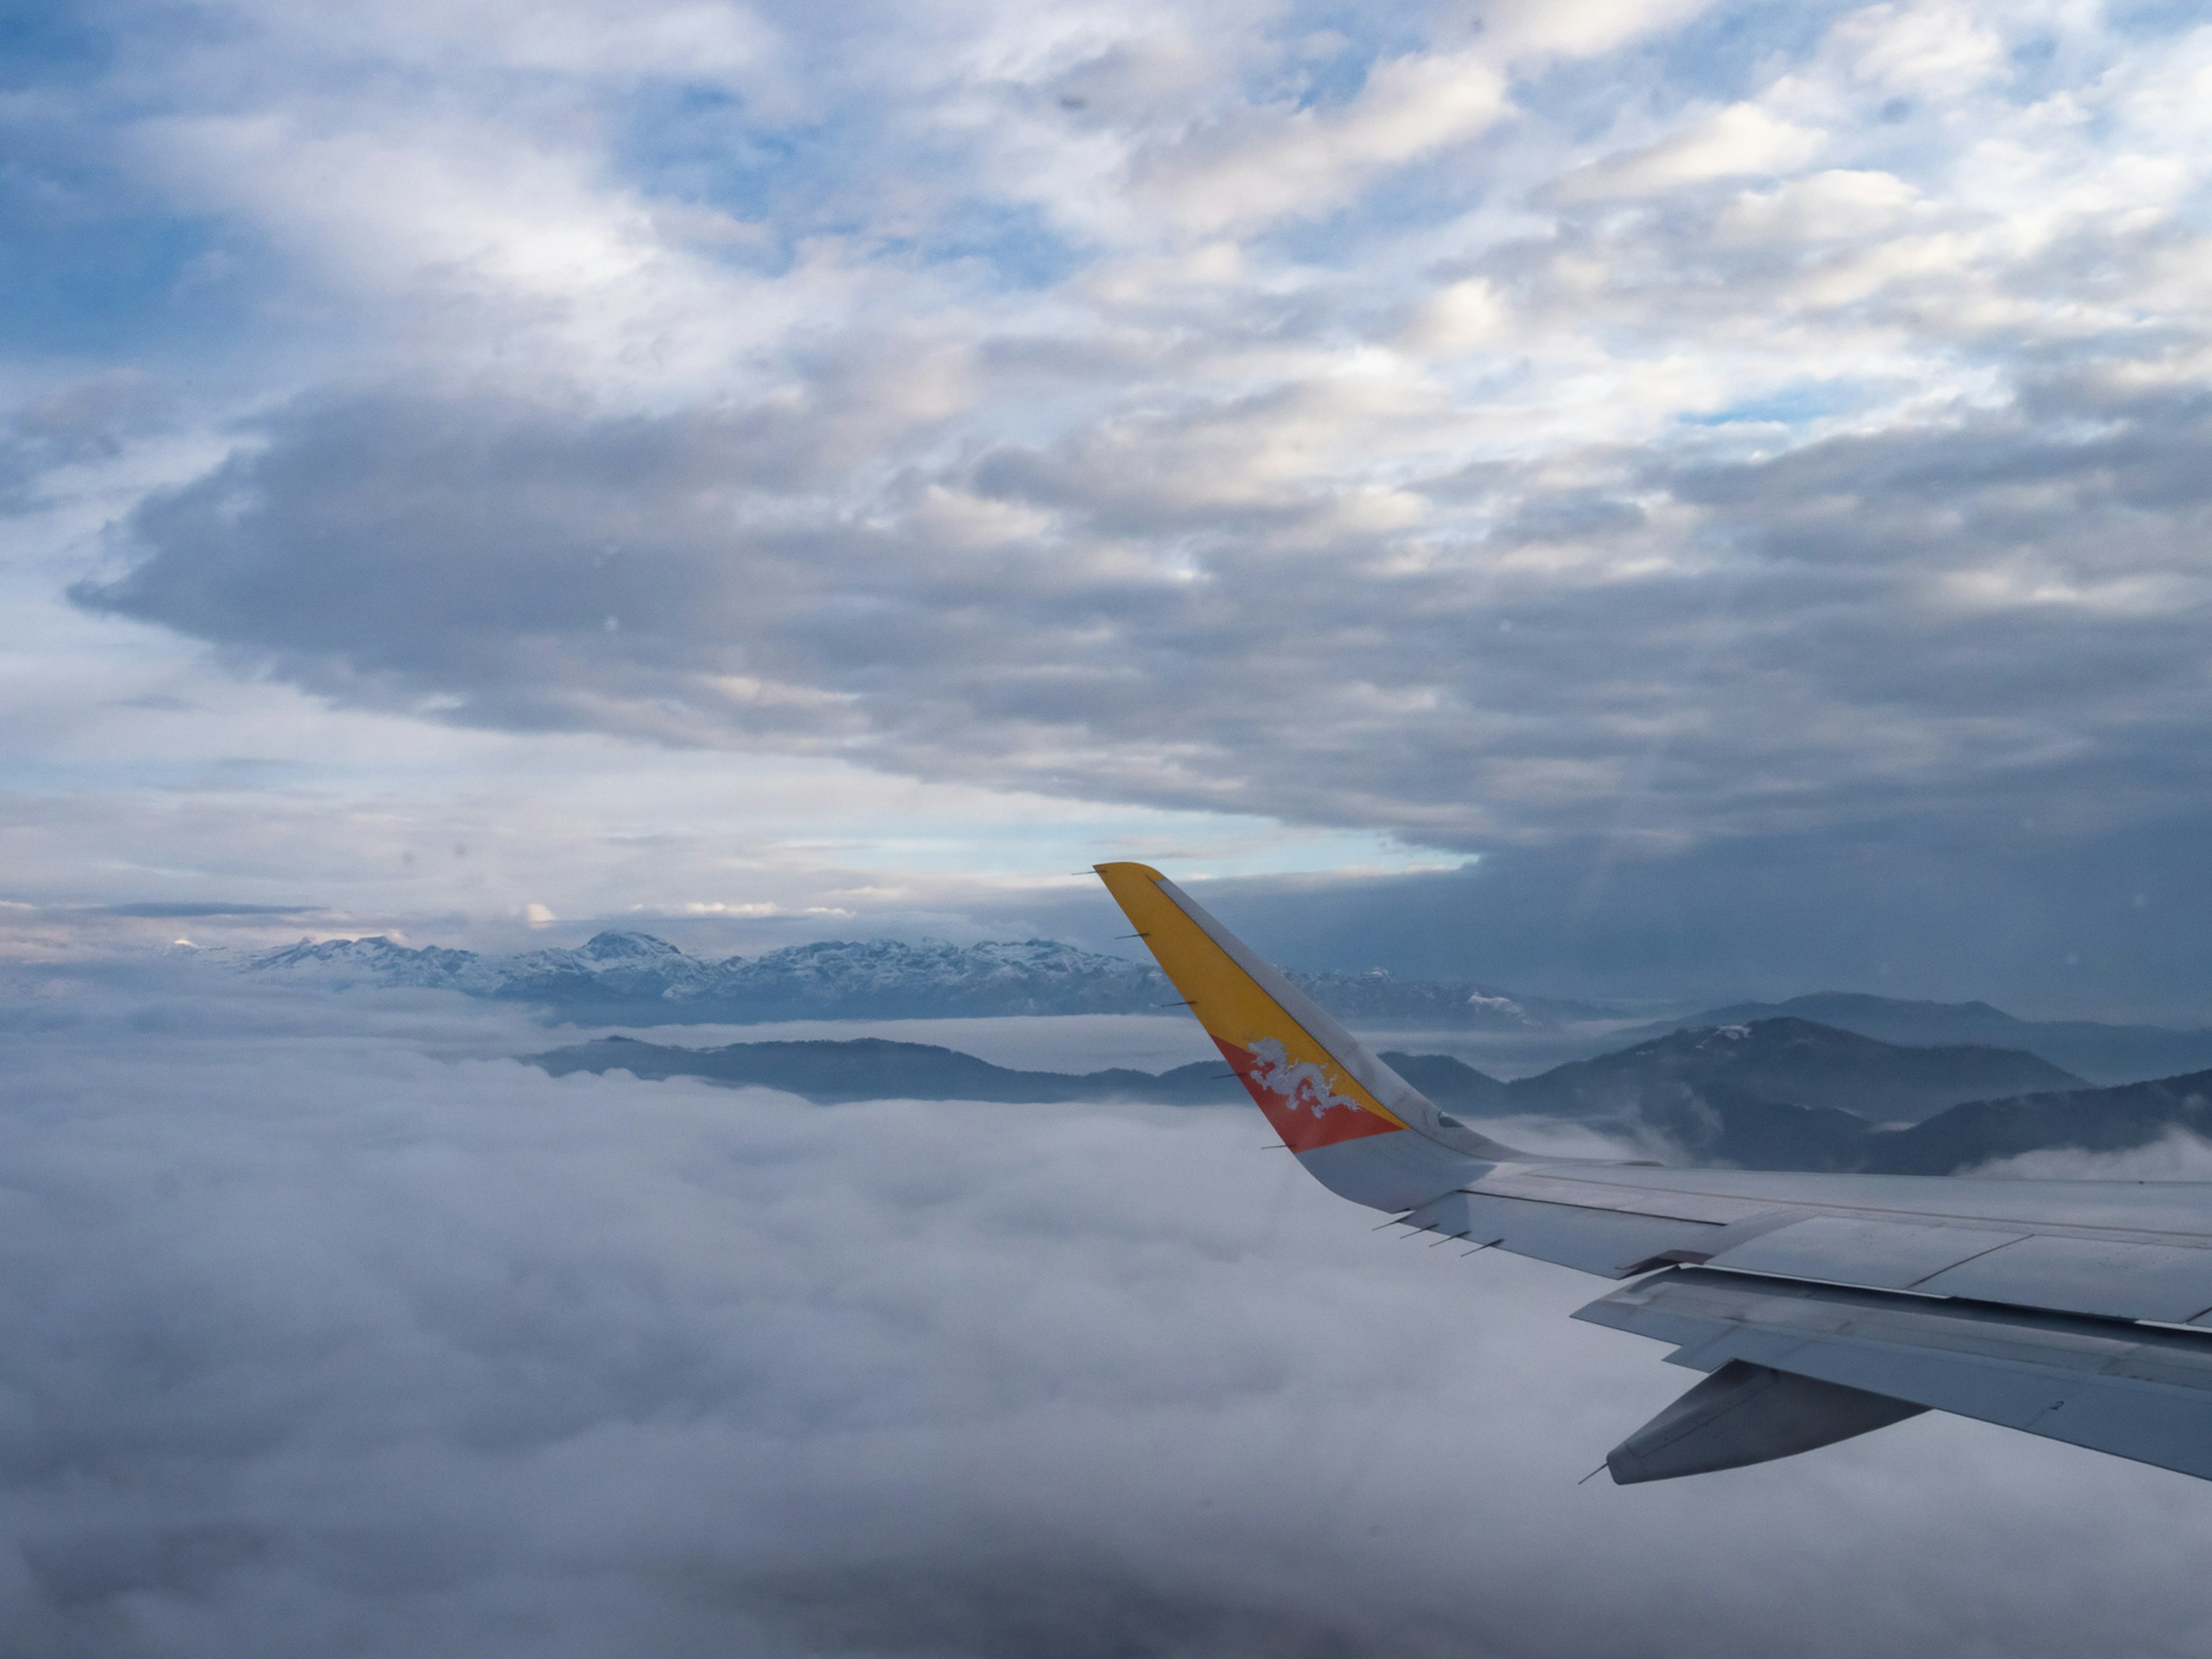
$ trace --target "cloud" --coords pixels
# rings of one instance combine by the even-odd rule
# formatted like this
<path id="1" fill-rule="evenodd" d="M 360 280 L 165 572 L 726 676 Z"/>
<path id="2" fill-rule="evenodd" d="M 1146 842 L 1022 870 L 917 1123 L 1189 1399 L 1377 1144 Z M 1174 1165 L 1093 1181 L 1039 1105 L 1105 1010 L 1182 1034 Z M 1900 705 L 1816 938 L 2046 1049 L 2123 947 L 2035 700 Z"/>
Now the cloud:
<path id="1" fill-rule="evenodd" d="M 1098 222 L 1066 282 L 1017 294 L 974 264 L 819 238 L 782 274 L 721 265 L 658 240 L 653 196 L 571 143 L 490 168 L 459 128 L 382 129 L 294 132 L 304 115 L 197 117 L 165 149 L 396 296 L 462 281 L 529 318 L 544 299 L 599 341 L 577 356 L 519 319 L 508 336 L 565 373 L 387 374 L 276 406 L 221 466 L 141 502 L 80 602 L 172 629 L 332 700 L 491 727 L 838 756 L 925 779 L 1374 829 L 1455 848 L 1630 829 L 1655 845 L 2072 794 L 2115 814 L 2163 810 L 2203 787 L 2172 741 L 2203 716 L 2185 621 L 2203 601 L 2200 415 L 2166 366 L 2202 349 L 2192 300 L 2122 298 L 2194 243 L 2175 206 L 2196 162 L 2171 147 L 2154 167 L 2097 147 L 2081 124 L 1966 82 L 1947 107 L 1991 124 L 1970 149 L 1858 117 L 1990 31 L 1956 9 L 1853 14 L 1751 96 L 1631 105 L 1590 156 L 1565 143 L 1541 72 L 1506 134 L 1495 64 L 1609 50 L 1679 15 L 1597 9 L 1553 40 L 1517 12 L 1481 38 L 1376 54 L 1299 93 L 1296 54 L 1255 57 L 1249 96 L 1170 66 L 1222 61 L 1227 37 L 1200 32 L 980 35 L 945 61 L 969 99 L 1064 90 L 972 130 L 998 137 L 1079 116 L 1121 147 L 1090 176 L 1130 204 L 1154 188 L 1206 206 L 1186 248 Z M 1376 169 L 1424 178 L 1376 254 L 1297 261 L 1255 227 L 1282 215 L 1345 211 Z M 744 315 L 663 380 L 605 368 L 659 320 Z M 2118 119 L 2168 68 L 2111 40 L 2064 95 Z M 1435 168 L 1479 135 L 1502 171 L 1482 207 Z M 341 232 L 314 216 L 369 173 L 390 182 Z"/>
<path id="2" fill-rule="evenodd" d="M 2115 1152 L 2094 1152 L 2075 1149 L 2051 1149 L 1992 1161 L 1969 1172 L 1979 1178 L 2030 1180 L 2081 1180 L 2148 1182 L 2203 1182 L 2212 1179 L 2212 1143 L 2177 1127 L 2149 1145 Z"/>
<path id="3" fill-rule="evenodd" d="M 309 905 L 267 905 L 222 901 L 180 902 L 150 901 L 102 907 L 106 914 L 124 917 L 156 920 L 270 916 L 294 917 L 313 914 L 319 907 Z"/>
<path id="4" fill-rule="evenodd" d="M 1736 175 L 1778 174 L 1793 171 L 1819 153 L 1821 135 L 1793 125 L 1753 104 L 1739 104 L 1720 110 L 1657 143 L 1568 174 L 1559 186 L 1570 199 L 1644 196 L 1686 184 Z"/>
<path id="5" fill-rule="evenodd" d="M 224 252 L 240 312 L 177 345 L 215 376 L 137 363 L 52 380 L 13 427 L 13 465 L 50 550 L 20 591 L 74 592 L 73 661 L 161 660 L 160 696 L 233 683 L 301 688 L 338 710 L 515 737 L 506 755 L 557 736 L 723 752 L 784 780 L 801 761 L 1012 801 L 1237 816 L 1456 851 L 1572 845 L 1649 857 L 1796 836 L 1805 860 L 1852 837 L 1924 842 L 1932 825 L 2069 822 L 2082 835 L 2189 818 L 2203 799 L 2192 629 L 2203 600 L 2201 235 L 2203 32 L 1964 6 L 1873 7 L 1779 16 L 1611 3 L 1362 14 L 982 3 L 838 27 L 805 10 L 614 12 L 576 3 L 527 27 L 506 4 L 333 18 L 253 6 L 185 40 L 156 32 L 9 118 L 53 156 L 91 130 L 114 198 L 198 228 L 151 264 L 137 316 L 163 319 L 191 260 Z M 476 915 L 605 911 L 521 871 L 456 890 Z M 868 908 L 842 890 L 714 890 L 693 882 L 603 902 Z M 330 814 L 307 863 L 341 866 L 382 805 Z M 222 870 L 198 875 L 258 903 L 327 889 L 296 878 L 264 893 Z M 72 810 L 42 794 L 20 807 L 41 845 Z M 142 885 L 99 900 L 189 899 Z M 386 752 L 394 796 L 420 786 Z"/>
<path id="6" fill-rule="evenodd" d="M 268 447 L 140 510 L 129 570 L 75 591 L 82 604 L 187 630 L 331 697 L 511 729 L 586 729 L 697 745 L 769 744 L 990 786 L 1374 825 L 1431 846 L 1585 832 L 1619 813 L 1654 843 L 2057 799 L 2083 821 L 2109 823 L 2194 800 L 2204 781 L 2181 738 L 2206 716 L 2190 618 L 2204 602 L 2205 420 L 2193 400 L 2075 374 L 2027 390 L 2021 404 L 1906 429 L 1833 437 L 1772 458 L 1622 465 L 1567 488 L 1535 466 L 1497 474 L 1472 508 L 1408 486 L 1362 498 L 1314 495 L 1297 462 L 1324 464 L 1348 421 L 1388 425 L 1395 411 L 1319 387 L 1177 422 L 1132 422 L 1037 450 L 1001 446 L 921 487 L 902 480 L 859 520 L 800 486 L 828 464 L 820 428 L 753 411 L 604 422 L 477 401 L 380 398 L 298 409 L 273 423 Z M 1464 546 L 1443 541 L 1445 514 L 1489 529 Z M 1042 517 L 951 513 L 956 501 Z"/>
<path id="7" fill-rule="evenodd" d="M 1187 138 L 1140 162 L 1137 187 L 1139 201 L 1158 200 L 1180 224 L 1203 234 L 1293 212 L 1316 216 L 1333 210 L 1370 177 L 1481 134 L 1507 112 L 1504 78 L 1485 52 L 1408 54 L 1374 64 L 1355 99 L 1327 114 L 1312 107 L 1256 111 L 1231 128 Z"/>
<path id="8" fill-rule="evenodd" d="M 426 1059 L 427 1009 L 370 1030 L 356 1009 L 300 1000 L 192 1004 L 166 1030 L 136 1023 L 130 997 L 91 1002 L 78 1032 L 21 1042 L 7 1115 L 13 1200 L 0 1222 L 12 1405 L 0 1427 L 0 1509 L 15 1539 L 0 1621 L 24 1649 L 121 1656 L 281 1653 L 344 1636 L 361 1655 L 501 1650 L 926 1654 L 1761 1653 L 1785 1625 L 1813 1656 L 1893 1647 L 1994 1654 L 2188 1650 L 2201 1618 L 2175 1565 L 2205 1547 L 2196 1488 L 2178 1478 L 1939 1417 L 1771 1468 L 1630 1493 L 1576 1479 L 1686 1382 L 1644 1345 L 1565 1319 L 1599 1283 L 1492 1254 L 1471 1261 L 1376 1233 L 1279 1157 L 1247 1114 L 884 1103 L 822 1110 L 763 1092 L 543 1075 L 497 1058 Z"/>

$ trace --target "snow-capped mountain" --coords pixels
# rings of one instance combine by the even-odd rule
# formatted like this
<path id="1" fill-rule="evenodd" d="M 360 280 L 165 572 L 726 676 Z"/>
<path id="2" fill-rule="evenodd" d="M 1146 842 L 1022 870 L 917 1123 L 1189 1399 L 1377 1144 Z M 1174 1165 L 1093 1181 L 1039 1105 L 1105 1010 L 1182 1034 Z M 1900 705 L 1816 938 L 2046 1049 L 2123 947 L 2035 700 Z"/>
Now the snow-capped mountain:
<path id="1" fill-rule="evenodd" d="M 576 949 L 548 949 L 504 957 L 441 948 L 411 949 L 380 937 L 301 944 L 253 957 L 247 970 L 311 979 L 334 986 L 375 985 L 448 989 L 476 996 L 547 1004 L 581 1017 L 682 1021 L 1127 1012 L 1151 1010 L 1175 995 L 1156 968 L 1052 942 L 988 943 L 963 947 L 940 941 L 831 942 L 788 947 L 757 957 L 702 961 L 652 934 L 605 931 Z"/>
<path id="2" fill-rule="evenodd" d="M 993 942 L 962 946 L 942 941 L 828 942 L 787 947 L 757 957 L 703 961 L 649 933 L 608 931 L 573 949 L 549 949 L 502 957 L 437 947 L 409 948 L 381 937 L 298 944 L 249 959 L 246 970 L 344 986 L 413 987 L 548 1006 L 565 1018 L 615 1024 L 751 1022 L 799 1018 L 885 1018 L 1154 1012 L 1176 995 L 1156 967 L 1050 941 Z M 1340 1016 L 1366 1024 L 1533 1030 L 1594 1010 L 1528 1002 L 1465 982 L 1401 979 L 1384 974 L 1326 973 L 1291 976 Z"/>

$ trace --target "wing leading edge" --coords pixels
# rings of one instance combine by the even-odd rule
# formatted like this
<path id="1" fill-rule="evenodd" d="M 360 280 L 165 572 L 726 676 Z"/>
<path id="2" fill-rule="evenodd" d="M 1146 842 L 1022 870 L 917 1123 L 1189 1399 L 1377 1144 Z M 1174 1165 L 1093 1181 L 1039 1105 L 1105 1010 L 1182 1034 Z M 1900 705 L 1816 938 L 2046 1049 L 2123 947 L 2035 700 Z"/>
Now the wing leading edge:
<path id="1" fill-rule="evenodd" d="M 1443 1113 L 1168 879 L 1141 864 L 1097 866 L 1100 877 L 1289 1149 L 1325 1187 L 1417 1229 L 1630 1282 L 1575 1316 L 1674 1345 L 1670 1361 L 1708 1375 L 1607 1457 L 1613 1480 L 1626 1484 L 1765 1462 L 1871 1431 L 1927 1409 L 1944 1410 L 2212 1480 L 2212 1186 L 2183 1183 L 1976 1181 L 1972 1178 L 1801 1175 L 1534 1160 L 1474 1133 Z"/>

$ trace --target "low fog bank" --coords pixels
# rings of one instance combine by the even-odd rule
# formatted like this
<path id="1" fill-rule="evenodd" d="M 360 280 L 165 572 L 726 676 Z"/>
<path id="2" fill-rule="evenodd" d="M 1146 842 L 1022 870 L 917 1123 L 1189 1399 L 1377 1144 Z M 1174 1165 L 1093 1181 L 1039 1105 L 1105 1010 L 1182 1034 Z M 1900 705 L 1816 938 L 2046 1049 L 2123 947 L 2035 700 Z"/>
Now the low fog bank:
<path id="1" fill-rule="evenodd" d="M 1194 1019 L 1182 1011 L 1171 1015 L 1116 1014 L 1038 1015 L 887 1020 L 851 1019 L 669 1026 L 609 1025 L 575 1028 L 698 1049 L 732 1043 L 814 1040 L 841 1041 L 866 1036 L 944 1046 L 1012 1068 L 1079 1072 L 1122 1066 L 1158 1073 L 1197 1060 L 1218 1059 L 1218 1051 Z M 1641 1030 L 1628 1022 L 1610 1020 L 1527 1033 L 1359 1027 L 1374 1047 L 1450 1055 L 1502 1080 L 1533 1075 L 1568 1060 L 1588 1058 L 1620 1047 Z"/>
<path id="2" fill-rule="evenodd" d="M 893 1103 L 821 1109 L 765 1091 L 538 1072 L 492 1054 L 507 1031 L 492 1012 L 471 1043 L 443 1007 L 342 1018 L 262 997 L 165 1006 L 171 1018 L 132 1024 L 141 1004 L 83 995 L 81 1019 L 10 1037 L 1 1212 L 0 1651 L 66 1656 L 794 1655 L 1407 1656 L 1804 1654 L 2195 1654 L 2212 1634 L 2195 1565 L 2212 1546 L 2212 1486 L 1951 1419 L 1925 1418 L 1792 1462 L 1629 1492 L 1577 1479 L 1691 1380 L 1652 1345 L 1568 1321 L 1601 1283 L 1539 1264 L 1403 1239 L 1317 1188 L 1243 1112 Z"/>
<path id="3" fill-rule="evenodd" d="M 504 1055 L 545 1047 L 550 1040 L 613 1034 L 702 1048 L 729 1043 L 877 1037 L 949 1047 L 1009 1067 L 1080 1072 L 1123 1066 L 1157 1072 L 1218 1056 L 1218 1051 L 1188 1013 L 1129 1014 L 1096 1013 L 687 1024 L 680 1027 L 565 1020 L 535 1005 L 474 998 L 456 991 L 373 985 L 345 986 L 240 973 L 233 961 L 179 952 L 44 963 L 0 963 L 0 1038 L 53 1031 L 89 1039 L 115 1030 L 276 1039 L 332 1032 L 408 1036 L 440 1055 Z M 1619 1047 L 1633 1023 L 1603 1020 L 1529 1032 L 1367 1028 L 1378 1045 L 1449 1054 L 1501 1079 L 1516 1078 Z"/>
<path id="4" fill-rule="evenodd" d="M 1967 1172 L 1978 1178 L 2022 1180 L 2102 1180 L 2128 1182 L 2187 1182 L 2212 1183 L 2212 1143 L 2178 1127 L 2150 1144 L 2119 1151 L 2097 1152 L 2075 1148 L 2042 1149 L 1990 1162 Z M 2208 1212 L 2212 1212 L 2212 1188 L 2208 1188 Z"/>

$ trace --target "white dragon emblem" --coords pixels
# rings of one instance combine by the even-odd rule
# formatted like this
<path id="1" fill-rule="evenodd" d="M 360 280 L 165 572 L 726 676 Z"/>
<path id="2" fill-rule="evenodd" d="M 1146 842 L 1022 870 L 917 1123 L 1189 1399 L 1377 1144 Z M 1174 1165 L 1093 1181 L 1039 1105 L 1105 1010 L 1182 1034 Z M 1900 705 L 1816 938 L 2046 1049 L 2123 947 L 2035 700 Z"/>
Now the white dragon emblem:
<path id="1" fill-rule="evenodd" d="M 1253 1042 L 1250 1048 L 1255 1062 L 1249 1076 L 1253 1082 L 1293 1109 L 1309 1110 L 1317 1120 L 1331 1109 L 1340 1108 L 1358 1111 L 1364 1109 L 1356 1100 L 1334 1091 L 1328 1070 L 1316 1061 L 1291 1061 L 1282 1041 L 1264 1037 Z"/>

